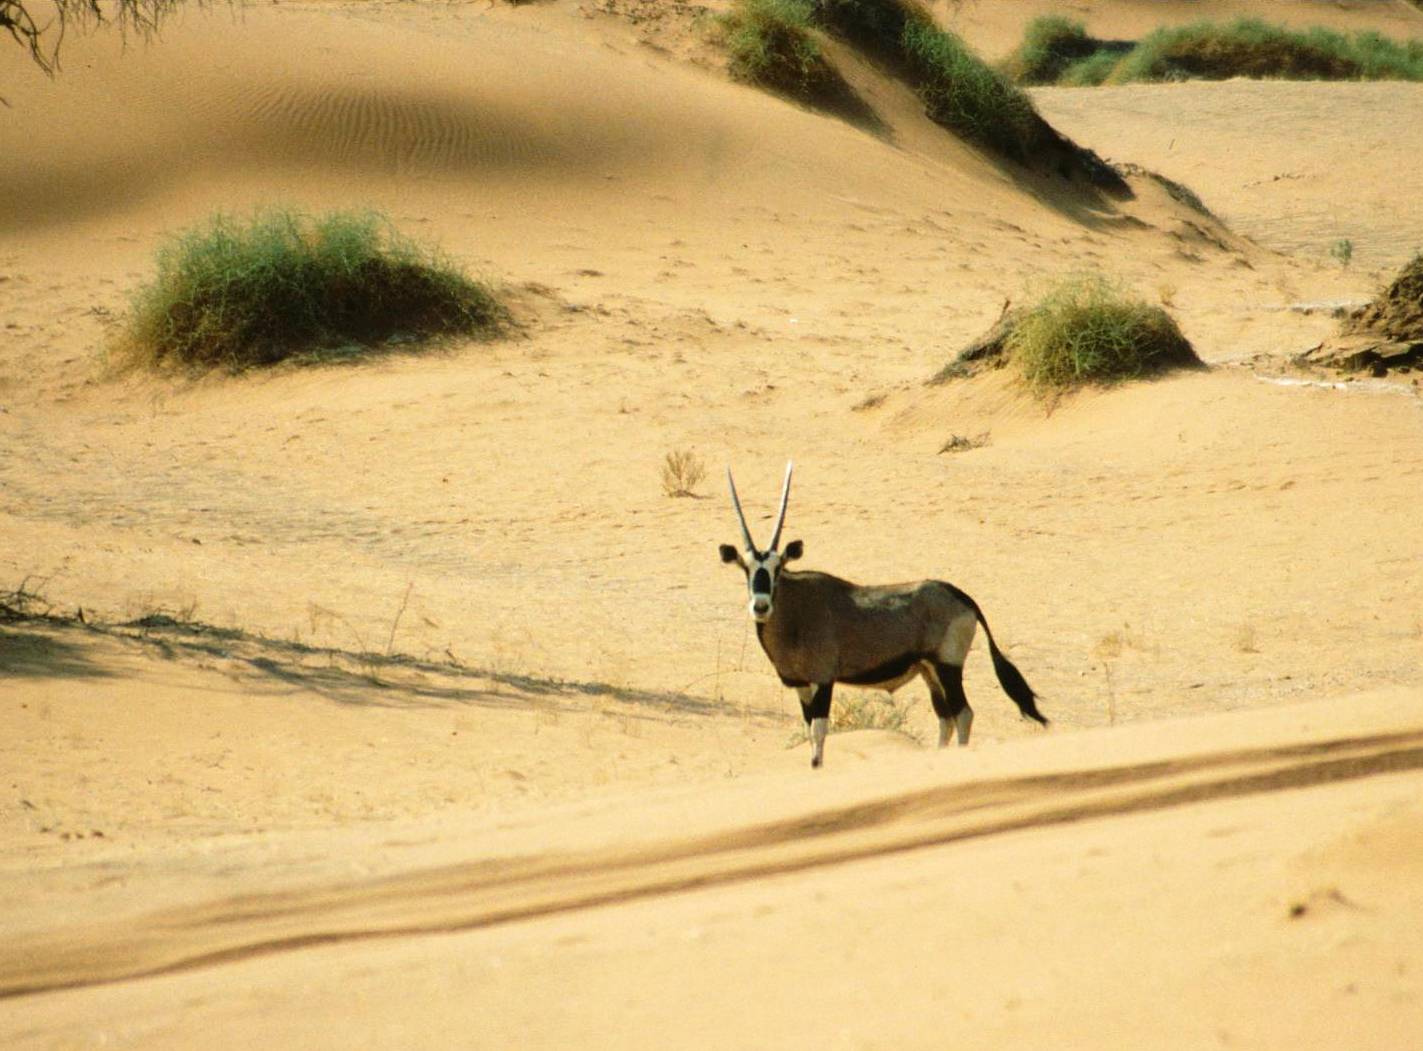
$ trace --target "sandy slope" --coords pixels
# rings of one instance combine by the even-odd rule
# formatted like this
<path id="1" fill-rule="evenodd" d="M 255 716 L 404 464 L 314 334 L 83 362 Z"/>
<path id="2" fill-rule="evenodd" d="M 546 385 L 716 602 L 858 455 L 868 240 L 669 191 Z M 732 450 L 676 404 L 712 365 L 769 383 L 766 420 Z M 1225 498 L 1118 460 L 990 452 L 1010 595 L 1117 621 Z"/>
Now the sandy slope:
<path id="1" fill-rule="evenodd" d="M 454 1042 L 471 1046 L 626 1046 L 675 1034 L 678 1046 L 941 1046 L 946 1030 L 969 1047 L 1013 1046 L 1049 1033 L 1058 1047 L 1224 1044 L 1395 1047 L 1419 1026 L 1416 925 L 1423 916 L 1417 768 L 1423 762 L 1417 693 L 1405 691 L 1247 715 L 1152 723 L 963 754 L 952 766 L 882 746 L 811 781 L 803 772 L 753 774 L 717 792 L 654 792 L 544 812 L 536 824 L 432 821 L 230 841 L 195 861 L 170 848 L 134 860 L 121 891 L 82 883 L 126 866 L 92 864 L 71 887 L 49 892 L 73 911 L 39 932 L 11 937 L 0 980 L 9 1045 L 185 1046 L 201 1033 L 227 1046 L 360 1047 Z M 194 893 L 195 872 L 220 864 L 221 895 Z M 350 870 L 333 875 L 331 857 L 350 859 Z"/>
<path id="2" fill-rule="evenodd" d="M 974 1046 L 1231 1046 L 1393 1047 L 1420 1019 L 1418 747 L 1423 711 L 1423 411 L 1411 380 L 1345 389 L 1271 382 L 1333 325 L 1313 304 L 1361 298 L 1409 249 L 1420 211 L 1408 181 L 1423 98 L 1413 86 L 1219 84 L 1039 93 L 1044 113 L 1082 143 L 1190 184 L 1232 228 L 1191 211 L 1143 176 L 1126 202 L 1000 165 L 940 133 L 868 65 L 854 72 L 886 123 L 878 137 L 725 82 L 689 8 L 648 2 L 533 6 L 299 5 L 188 15 L 147 48 L 75 38 L 53 83 L 4 52 L 0 173 L 0 591 L 21 584 L 104 625 L 157 611 L 211 625 L 96 630 L 56 620 L 0 624 L 0 1044 L 20 1046 L 941 1046 L 946 1032 Z M 167 230 L 271 201 L 375 208 L 505 283 L 523 327 L 516 340 L 365 365 L 191 381 L 113 374 L 101 362 L 106 335 Z M 943 575 L 977 597 L 1057 725 L 1046 735 L 1017 721 L 978 651 L 967 666 L 976 745 L 941 755 L 894 734 L 837 734 L 818 778 L 788 744 L 798 720 L 746 627 L 739 581 L 713 553 L 735 531 L 718 472 L 732 462 L 754 524 L 765 523 L 787 456 L 799 464 L 788 526 L 814 566 L 869 580 Z M 1001 375 L 935 388 L 923 384 L 961 345 L 1055 274 L 1098 266 L 1173 309 L 1212 371 L 1040 405 Z M 963 3 L 940 13 L 991 52 L 1037 7 Z M 712 469 L 698 500 L 662 496 L 657 465 L 672 448 L 694 448 Z M 1138 33 L 1147 8 L 1174 20 L 1202 5 L 1086 2 L 1094 32 Z M 1406 4 L 1300 5 L 1330 24 L 1404 31 Z M 1352 270 L 1329 264 L 1320 247 L 1340 235 L 1356 243 Z M 939 452 L 954 435 L 989 439 L 968 454 Z"/>

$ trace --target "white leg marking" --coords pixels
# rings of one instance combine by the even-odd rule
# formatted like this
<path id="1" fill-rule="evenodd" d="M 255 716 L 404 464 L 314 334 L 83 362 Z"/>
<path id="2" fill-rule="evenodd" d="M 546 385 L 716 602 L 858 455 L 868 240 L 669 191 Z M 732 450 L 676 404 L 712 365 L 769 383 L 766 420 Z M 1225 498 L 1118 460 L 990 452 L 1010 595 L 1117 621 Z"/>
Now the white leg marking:
<path id="1" fill-rule="evenodd" d="M 816 718 L 811 721 L 810 731 L 812 750 L 812 757 L 811 764 L 813 768 L 821 766 L 823 759 L 824 742 L 828 731 L 828 718 Z"/>
<path id="2" fill-rule="evenodd" d="M 958 742 L 960 746 L 967 746 L 971 727 L 973 720 L 973 712 L 971 708 L 966 706 L 956 718 Z M 941 720 L 941 745 L 947 744 L 947 720 Z"/>

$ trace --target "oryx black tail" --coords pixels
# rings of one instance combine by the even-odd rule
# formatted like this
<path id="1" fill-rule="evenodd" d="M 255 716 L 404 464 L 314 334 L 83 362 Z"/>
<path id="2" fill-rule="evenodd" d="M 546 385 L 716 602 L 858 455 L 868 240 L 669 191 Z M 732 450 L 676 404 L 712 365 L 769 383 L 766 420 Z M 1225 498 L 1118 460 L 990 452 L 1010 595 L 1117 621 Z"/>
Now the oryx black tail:
<path id="1" fill-rule="evenodd" d="M 955 592 L 973 611 L 985 634 L 996 674 L 1002 688 L 1018 707 L 1024 717 L 1033 719 L 1043 725 L 1048 725 L 1049 720 L 1037 709 L 1037 695 L 1015 664 L 998 648 L 983 612 L 972 598 L 955 588 Z"/>
<path id="2" fill-rule="evenodd" d="M 1001 686 L 1018 707 L 1023 715 L 1045 725 L 1050 721 L 1041 714 L 1036 705 L 1037 696 L 1029 685 L 1020 671 L 996 645 L 988 628 L 987 623 L 979 612 L 979 620 L 985 631 L 995 671 Z"/>

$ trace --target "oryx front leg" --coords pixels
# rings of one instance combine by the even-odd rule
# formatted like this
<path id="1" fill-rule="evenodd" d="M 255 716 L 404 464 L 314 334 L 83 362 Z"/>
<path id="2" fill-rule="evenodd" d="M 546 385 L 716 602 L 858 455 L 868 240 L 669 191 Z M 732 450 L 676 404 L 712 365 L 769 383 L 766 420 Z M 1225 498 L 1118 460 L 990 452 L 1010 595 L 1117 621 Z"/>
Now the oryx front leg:
<path id="1" fill-rule="evenodd" d="M 808 726 L 812 752 L 811 761 L 812 768 L 818 768 L 822 765 L 825 739 L 827 735 L 833 683 L 823 685 L 799 687 L 797 689 L 801 703 L 803 716 Z"/>

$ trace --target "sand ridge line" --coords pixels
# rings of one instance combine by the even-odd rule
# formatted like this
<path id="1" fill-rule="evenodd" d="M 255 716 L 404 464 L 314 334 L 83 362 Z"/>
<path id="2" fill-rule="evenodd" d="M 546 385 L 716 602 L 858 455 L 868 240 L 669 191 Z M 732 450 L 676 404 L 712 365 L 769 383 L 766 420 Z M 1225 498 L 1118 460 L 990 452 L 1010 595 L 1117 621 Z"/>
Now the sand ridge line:
<path id="1" fill-rule="evenodd" d="M 1423 730 L 1234 752 L 1126 767 L 943 786 L 763 825 L 631 850 L 605 849 L 577 855 L 476 862 L 349 884 L 216 901 L 89 928 L 72 928 L 18 941 L 0 966 L 0 1000 L 212 967 L 270 954 L 349 942 L 462 932 L 567 912 L 754 880 L 1011 832 L 1223 799 L 1423 769 Z"/>

